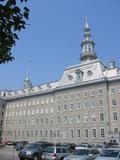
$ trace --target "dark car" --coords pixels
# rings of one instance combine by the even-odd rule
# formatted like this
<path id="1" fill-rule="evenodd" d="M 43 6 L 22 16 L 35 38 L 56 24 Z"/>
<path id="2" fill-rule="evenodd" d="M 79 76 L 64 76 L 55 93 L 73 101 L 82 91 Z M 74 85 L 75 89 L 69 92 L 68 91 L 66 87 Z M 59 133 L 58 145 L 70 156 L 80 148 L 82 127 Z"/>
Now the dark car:
<path id="1" fill-rule="evenodd" d="M 18 155 L 20 160 L 28 159 L 29 160 L 36 160 L 41 159 L 42 154 L 44 151 L 44 150 L 41 146 L 41 144 L 37 143 L 32 143 L 28 144 L 27 147 L 26 145 L 24 149 L 23 147 L 23 149 L 19 151 Z"/>
<path id="2" fill-rule="evenodd" d="M 28 141 L 18 141 L 20 142 L 16 142 L 15 147 L 16 151 L 23 149 L 28 143 Z"/>

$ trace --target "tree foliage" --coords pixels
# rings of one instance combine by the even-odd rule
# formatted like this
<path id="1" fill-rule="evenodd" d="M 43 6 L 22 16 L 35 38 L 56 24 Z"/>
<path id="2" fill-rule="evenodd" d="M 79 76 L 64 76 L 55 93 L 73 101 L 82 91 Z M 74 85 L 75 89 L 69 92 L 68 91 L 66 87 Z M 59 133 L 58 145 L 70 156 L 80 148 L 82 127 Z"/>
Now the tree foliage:
<path id="1" fill-rule="evenodd" d="M 19 31 L 26 28 L 26 21 L 29 17 L 29 9 L 26 7 L 22 5 L 26 2 L 28 1 L 26 0 L 0 0 L 0 64 L 3 63 L 5 63 L 13 60 L 15 58 L 12 56 L 11 49 L 16 43 L 16 39 L 17 41 L 19 39 L 18 34 Z"/>

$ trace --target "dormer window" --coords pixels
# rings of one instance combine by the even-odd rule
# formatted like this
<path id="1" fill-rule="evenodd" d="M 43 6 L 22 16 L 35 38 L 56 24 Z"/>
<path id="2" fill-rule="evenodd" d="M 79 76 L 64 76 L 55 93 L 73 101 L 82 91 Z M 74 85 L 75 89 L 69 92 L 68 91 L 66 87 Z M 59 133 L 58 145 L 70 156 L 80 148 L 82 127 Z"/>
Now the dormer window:
<path id="1" fill-rule="evenodd" d="M 83 75 L 83 71 L 79 70 L 81 69 L 76 69 L 75 74 L 76 72 L 77 80 L 82 80 Z"/>
<path id="2" fill-rule="evenodd" d="M 87 75 L 88 76 L 92 76 L 93 72 L 90 70 L 88 70 Z"/>

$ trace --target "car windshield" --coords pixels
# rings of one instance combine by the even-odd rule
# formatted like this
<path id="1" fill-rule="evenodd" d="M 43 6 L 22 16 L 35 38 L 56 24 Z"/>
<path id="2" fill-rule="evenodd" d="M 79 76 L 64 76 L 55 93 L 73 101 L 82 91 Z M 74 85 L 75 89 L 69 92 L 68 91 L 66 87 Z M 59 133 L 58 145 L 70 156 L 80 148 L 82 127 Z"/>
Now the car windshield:
<path id="1" fill-rule="evenodd" d="M 89 150 L 85 149 L 81 149 L 79 150 L 75 150 L 73 153 L 73 155 L 88 155 L 89 154 Z"/>
<path id="2" fill-rule="evenodd" d="M 118 150 L 104 150 L 100 155 L 100 156 L 107 157 L 117 157 L 120 151 Z"/>
<path id="3" fill-rule="evenodd" d="M 36 143 L 32 143 L 28 145 L 25 147 L 29 149 L 38 148 L 40 145 Z"/>

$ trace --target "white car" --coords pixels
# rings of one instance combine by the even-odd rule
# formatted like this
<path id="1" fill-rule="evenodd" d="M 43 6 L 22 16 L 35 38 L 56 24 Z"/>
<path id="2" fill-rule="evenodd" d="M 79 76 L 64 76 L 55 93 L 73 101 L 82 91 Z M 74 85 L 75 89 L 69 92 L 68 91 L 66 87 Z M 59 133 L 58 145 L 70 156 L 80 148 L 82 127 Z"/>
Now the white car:
<path id="1" fill-rule="evenodd" d="M 64 160 L 93 160 L 97 157 L 100 152 L 96 149 L 88 148 L 84 148 L 82 149 L 78 149 L 73 152 L 74 153 L 64 158 Z"/>
<path id="2" fill-rule="evenodd" d="M 103 150 L 103 152 L 94 160 L 120 160 L 120 148 L 107 148 Z"/>

